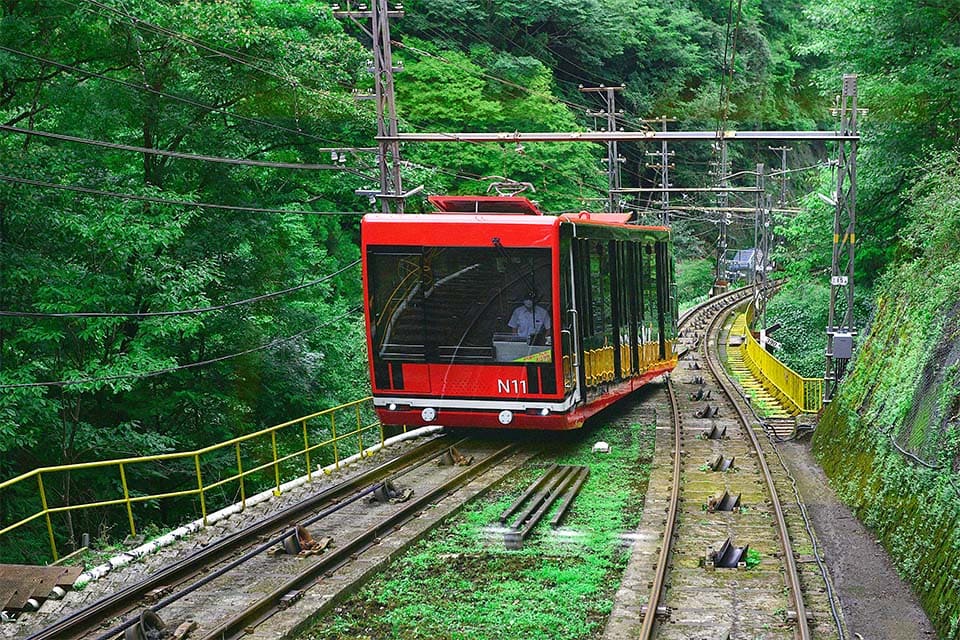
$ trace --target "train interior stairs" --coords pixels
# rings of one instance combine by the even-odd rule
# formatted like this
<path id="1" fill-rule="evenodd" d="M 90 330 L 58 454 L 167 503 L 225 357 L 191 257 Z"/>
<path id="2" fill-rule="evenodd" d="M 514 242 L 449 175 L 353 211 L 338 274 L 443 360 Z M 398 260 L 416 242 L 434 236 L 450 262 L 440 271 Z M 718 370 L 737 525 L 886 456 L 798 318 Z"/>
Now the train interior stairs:
<path id="1" fill-rule="evenodd" d="M 789 438 L 794 435 L 797 428 L 797 416 L 800 412 L 775 387 L 765 386 L 753 373 L 744 360 L 742 345 L 747 330 L 745 314 L 738 314 L 729 330 L 726 353 L 728 366 L 750 399 L 762 421 L 765 429 L 771 432 L 778 439 Z"/>

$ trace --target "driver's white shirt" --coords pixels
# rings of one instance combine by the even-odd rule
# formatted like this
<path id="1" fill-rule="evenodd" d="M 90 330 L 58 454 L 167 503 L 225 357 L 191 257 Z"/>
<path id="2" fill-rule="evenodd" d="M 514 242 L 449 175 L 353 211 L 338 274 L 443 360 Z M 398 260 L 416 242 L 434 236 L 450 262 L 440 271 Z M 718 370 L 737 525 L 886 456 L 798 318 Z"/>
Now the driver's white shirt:
<path id="1" fill-rule="evenodd" d="M 510 328 L 515 329 L 520 337 L 527 338 L 540 332 L 541 328 L 550 329 L 551 325 L 548 312 L 540 306 L 536 306 L 532 309 L 528 309 L 524 306 L 520 306 L 514 310 L 509 322 L 507 323 Z"/>

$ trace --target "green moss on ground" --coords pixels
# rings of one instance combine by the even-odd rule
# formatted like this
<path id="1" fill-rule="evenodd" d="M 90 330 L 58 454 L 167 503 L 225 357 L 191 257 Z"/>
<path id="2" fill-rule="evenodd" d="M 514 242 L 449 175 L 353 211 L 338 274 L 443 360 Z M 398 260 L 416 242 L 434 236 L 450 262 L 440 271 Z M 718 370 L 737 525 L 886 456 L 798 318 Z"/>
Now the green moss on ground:
<path id="1" fill-rule="evenodd" d="M 527 640 L 590 638 L 601 632 L 630 552 L 621 541 L 621 534 L 639 525 L 652 451 L 653 428 L 615 422 L 598 428 L 548 459 L 535 459 L 482 499 L 466 505 L 457 517 L 437 529 L 303 636 L 317 640 L 356 638 L 452 639 L 523 638 Z M 505 550 L 502 533 L 495 530 L 499 515 L 554 459 L 558 464 L 590 465 L 591 473 L 559 532 L 551 530 L 546 517 L 520 550 Z M 611 454 L 591 454 L 593 442 L 604 440 L 611 444 Z"/>

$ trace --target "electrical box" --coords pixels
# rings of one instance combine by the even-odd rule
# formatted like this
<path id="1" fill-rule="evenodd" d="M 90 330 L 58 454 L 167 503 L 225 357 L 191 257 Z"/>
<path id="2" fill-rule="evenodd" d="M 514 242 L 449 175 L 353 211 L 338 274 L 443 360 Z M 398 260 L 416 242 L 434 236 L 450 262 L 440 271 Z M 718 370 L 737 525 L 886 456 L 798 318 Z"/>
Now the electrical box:
<path id="1" fill-rule="evenodd" d="M 833 357 L 839 359 L 850 359 L 852 355 L 854 343 L 854 337 L 852 333 L 835 333 L 833 336 Z"/>

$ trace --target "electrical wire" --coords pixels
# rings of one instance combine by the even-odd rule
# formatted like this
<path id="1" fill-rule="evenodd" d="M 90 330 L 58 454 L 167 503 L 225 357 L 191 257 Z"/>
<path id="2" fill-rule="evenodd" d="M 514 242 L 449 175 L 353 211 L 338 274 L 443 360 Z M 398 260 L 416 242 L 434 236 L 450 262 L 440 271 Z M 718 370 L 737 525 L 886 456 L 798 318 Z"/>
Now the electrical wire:
<path id="1" fill-rule="evenodd" d="M 249 59 L 239 52 L 228 49 L 221 49 L 208 44 L 198 39 L 140 18 L 123 9 L 113 7 L 98 0 L 80 0 L 80 1 L 126 18 L 136 27 L 183 42 L 197 48 L 242 65 L 248 67 L 291 86 L 305 89 L 336 100 L 345 104 L 348 100 L 327 91 L 313 87 L 305 86 L 298 78 L 291 76 L 283 76 L 271 70 L 253 63 Z M 75 6 L 80 6 L 70 0 L 61 0 Z M 356 105 L 351 99 L 351 107 Z M 268 60 L 258 59 L 260 63 Z M 88 12 L 95 13 L 92 9 Z"/>
<path id="2" fill-rule="evenodd" d="M 377 148 L 352 147 L 346 142 L 314 135 L 300 130 L 296 130 L 262 120 L 241 115 L 228 110 L 157 90 L 151 87 L 139 85 L 105 75 L 82 69 L 6 47 L 0 45 L 0 50 L 71 71 L 80 74 L 93 77 L 118 84 L 132 90 L 144 91 L 186 104 L 247 122 L 326 143 L 340 144 L 344 146 L 330 149 L 314 149 L 321 152 L 330 151 L 358 153 L 377 152 Z M 482 180 L 480 174 L 467 174 L 424 163 L 404 162 L 409 166 L 429 170 L 433 170 L 466 180 Z M 170 152 L 160 152 L 150 149 L 134 148 L 139 152 L 161 155 L 174 155 Z M 373 176 L 367 176 L 357 171 L 337 165 L 340 169 L 368 179 L 375 180 Z M 256 161 L 244 161 L 229 163 L 256 166 L 272 166 Z M 194 157 L 189 154 L 180 154 L 173 157 L 189 157 L 190 159 L 205 160 L 210 159 L 205 157 Z M 316 168 L 334 168 L 329 165 L 315 165 Z M 311 165 L 300 165 L 299 168 L 311 168 Z M 39 136 L 32 130 L 24 130 Z M 277 166 L 287 163 L 277 163 Z M 296 165 L 288 168 L 298 168 Z"/>
<path id="3" fill-rule="evenodd" d="M 28 129 L 5 125 L 0 125 L 0 130 L 21 135 L 32 136 L 92 146 L 174 158 L 242 166 L 305 170 L 337 170 L 347 172 L 369 180 L 374 180 L 377 178 L 362 173 L 354 168 L 336 164 L 306 164 L 255 160 L 185 153 L 109 142 L 38 130 Z"/>
<path id="4" fill-rule="evenodd" d="M 32 388 L 43 387 L 63 387 L 84 384 L 89 384 L 130 379 L 142 379 L 209 365 L 228 360 L 259 351 L 266 350 L 297 339 L 312 332 L 328 326 L 353 314 L 360 310 L 361 306 L 356 306 L 341 315 L 315 326 L 286 337 L 277 339 L 265 344 L 238 352 L 206 360 L 149 371 L 100 377 L 95 377 L 69 380 L 26 383 L 0 384 L 0 389 Z"/>
<path id="5" fill-rule="evenodd" d="M 485 42 L 486 38 L 473 29 L 466 23 L 454 16 L 449 17 L 465 31 L 469 33 L 479 42 Z M 528 88 L 491 74 L 485 74 L 488 78 L 522 90 L 532 94 L 541 96 L 545 94 L 536 93 Z M 545 50 L 572 66 L 582 70 L 588 74 L 592 74 L 592 72 L 547 46 Z M 583 111 L 589 116 L 590 108 L 583 105 L 563 100 L 554 96 L 548 96 L 573 109 Z M 441 41 L 449 40 L 445 34 L 436 28 L 423 28 L 424 31 Z M 614 114 L 617 119 L 642 129 L 650 129 L 643 121 L 634 122 L 619 114 Z M 570 76 L 592 85 L 594 80 L 577 74 L 566 72 Z M 595 76 L 600 79 L 600 84 L 612 86 L 617 86 L 617 83 Z M 557 81 L 572 85 L 572 82 L 563 80 L 554 76 Z M 453 66 L 457 63 L 444 60 Z"/>
<path id="6" fill-rule="evenodd" d="M 12 183 L 81 193 L 150 203 L 246 212 L 255 213 L 306 215 L 349 215 L 363 216 L 365 212 L 331 211 L 289 210 L 209 203 L 171 199 L 135 194 L 108 191 L 82 186 L 47 182 L 14 176 L 0 175 L 0 181 Z"/>
<path id="7" fill-rule="evenodd" d="M 143 91 L 215 113 L 227 116 L 238 120 L 326 143 L 338 144 L 343 146 L 332 149 L 317 149 L 317 151 L 349 151 L 357 153 L 378 151 L 375 147 L 363 148 L 353 147 L 345 142 L 315 135 L 302 130 L 294 129 L 266 121 L 242 115 L 226 109 L 159 90 L 147 85 L 140 85 L 99 73 L 77 67 L 4 46 L 0 46 L 0 51 L 6 52 L 69 71 L 114 83 L 132 90 Z"/>
<path id="8" fill-rule="evenodd" d="M 333 273 L 311 281 L 289 288 L 245 299 L 219 305 L 172 311 L 146 312 L 75 312 L 53 313 L 0 310 L 0 316 L 30 318 L 135 318 L 168 317 L 192 315 L 222 310 L 238 306 L 255 303 L 275 298 L 318 285 L 331 279 L 360 264 L 359 258 Z"/>

